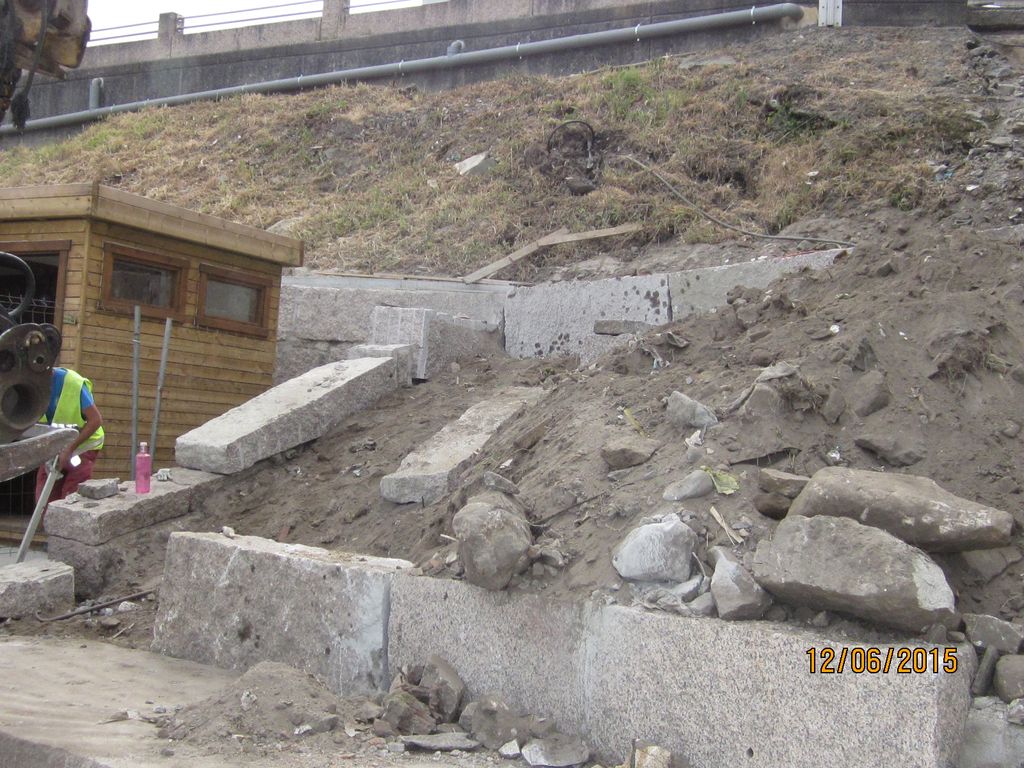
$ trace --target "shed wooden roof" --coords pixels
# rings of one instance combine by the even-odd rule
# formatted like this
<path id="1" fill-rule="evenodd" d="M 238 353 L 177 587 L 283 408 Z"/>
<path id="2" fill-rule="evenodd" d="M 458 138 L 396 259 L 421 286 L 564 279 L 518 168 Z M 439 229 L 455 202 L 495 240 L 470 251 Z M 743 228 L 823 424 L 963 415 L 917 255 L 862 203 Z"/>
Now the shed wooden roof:
<path id="1" fill-rule="evenodd" d="M 41 220 L 69 218 L 91 218 L 127 226 L 260 259 L 285 266 L 301 266 L 303 259 L 303 244 L 301 240 L 271 233 L 263 230 L 132 194 L 107 186 L 95 183 L 20 187 L 0 189 L 0 220 Z"/>

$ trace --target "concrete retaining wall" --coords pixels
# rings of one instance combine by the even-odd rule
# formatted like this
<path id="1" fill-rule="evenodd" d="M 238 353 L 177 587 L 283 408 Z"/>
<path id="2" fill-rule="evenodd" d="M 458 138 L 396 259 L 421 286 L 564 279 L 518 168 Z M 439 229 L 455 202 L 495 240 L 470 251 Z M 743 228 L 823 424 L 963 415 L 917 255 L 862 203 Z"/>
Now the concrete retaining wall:
<path id="1" fill-rule="evenodd" d="M 737 765 L 778 768 L 876 768 L 882 764 L 931 768 L 947 765 L 956 756 L 969 703 L 969 671 L 948 675 L 810 675 L 806 650 L 837 643 L 828 636 L 765 623 L 686 618 L 613 606 L 592 608 L 482 590 L 460 582 L 401 577 L 393 585 L 388 654 L 394 666 L 422 661 L 434 652 L 450 657 L 474 695 L 493 690 L 534 714 L 549 715 L 564 729 L 578 730 L 604 760 L 621 761 L 636 738 L 657 742 L 701 768 L 732 768 Z"/>
<path id="2" fill-rule="evenodd" d="M 578 355 L 585 364 L 630 338 L 595 333 L 595 323 L 602 321 L 634 321 L 655 326 L 725 305 L 728 292 L 736 286 L 765 287 L 783 275 L 806 269 L 825 269 L 846 252 L 841 248 L 677 272 L 589 281 L 569 281 L 528 286 L 494 282 L 469 286 L 454 280 L 404 280 L 375 278 L 311 276 L 285 278 L 282 289 L 276 381 L 282 381 L 333 359 L 345 359 L 352 347 L 370 340 L 374 306 L 422 307 L 469 320 L 483 328 L 504 332 L 504 350 L 519 358 Z"/>

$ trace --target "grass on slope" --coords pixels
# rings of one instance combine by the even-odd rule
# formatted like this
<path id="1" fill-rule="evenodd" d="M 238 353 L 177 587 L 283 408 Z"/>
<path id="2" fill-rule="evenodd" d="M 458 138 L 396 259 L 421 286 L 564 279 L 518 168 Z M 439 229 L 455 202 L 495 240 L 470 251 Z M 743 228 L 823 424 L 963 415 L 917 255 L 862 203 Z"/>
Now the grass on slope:
<path id="1" fill-rule="evenodd" d="M 250 96 L 118 116 L 91 126 L 70 140 L 34 149 L 0 147 L 0 186 L 98 181 L 149 197 L 264 228 L 276 225 L 306 241 L 309 266 L 353 271 L 463 274 L 561 226 L 574 231 L 637 221 L 645 225 L 633 244 L 679 237 L 691 242 L 713 242 L 733 236 L 694 213 L 648 173 L 620 158 L 630 154 L 670 176 L 679 189 L 718 216 L 751 229 L 775 232 L 803 217 L 863 204 L 889 204 L 905 210 L 941 202 L 942 189 L 933 182 L 929 162 L 957 160 L 967 153 L 973 123 L 964 115 L 970 105 L 954 89 L 935 83 L 940 72 L 952 73 L 952 80 L 968 79 L 962 47 L 951 56 L 948 43 L 896 34 L 830 36 L 808 30 L 763 43 L 750 43 L 704 56 L 728 54 L 733 60 L 693 67 L 676 58 L 564 78 L 520 77 L 435 94 L 383 85 L 343 86 L 290 95 Z M 596 190 L 581 197 L 568 193 L 562 167 L 551 163 L 545 146 L 552 129 L 571 119 L 586 120 L 597 132 Z M 499 162 L 486 176 L 459 177 L 452 163 L 486 150 Z M 590 243 L 550 250 L 544 259 L 576 260 L 603 246 Z M 529 280 L 542 258 L 501 275 Z"/>

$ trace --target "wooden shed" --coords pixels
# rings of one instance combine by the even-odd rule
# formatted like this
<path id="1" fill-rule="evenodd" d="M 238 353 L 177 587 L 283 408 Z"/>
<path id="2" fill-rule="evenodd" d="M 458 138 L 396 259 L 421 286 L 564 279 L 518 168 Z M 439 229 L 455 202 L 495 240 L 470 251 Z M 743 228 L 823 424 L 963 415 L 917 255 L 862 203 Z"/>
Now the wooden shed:
<path id="1" fill-rule="evenodd" d="M 142 312 L 139 440 L 149 440 L 165 320 L 173 321 L 161 408 L 155 466 L 171 465 L 176 437 L 271 387 L 276 355 L 276 332 L 282 268 L 302 264 L 303 252 L 301 241 L 148 199 L 98 184 L 0 189 L 0 249 L 20 255 L 32 266 L 38 284 L 31 319 L 55 323 L 64 337 L 60 362 L 93 380 L 97 404 L 105 418 L 106 442 L 95 475 L 127 478 L 134 449 L 130 444 L 133 331 L 134 306 Z M 19 277 L 0 274 L 0 294 L 20 294 Z"/>

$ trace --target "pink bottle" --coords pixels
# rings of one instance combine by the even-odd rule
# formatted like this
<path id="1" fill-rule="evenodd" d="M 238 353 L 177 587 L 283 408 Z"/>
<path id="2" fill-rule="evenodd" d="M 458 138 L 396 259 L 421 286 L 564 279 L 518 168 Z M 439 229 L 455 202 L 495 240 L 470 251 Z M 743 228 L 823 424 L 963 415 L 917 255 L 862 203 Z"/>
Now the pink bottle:
<path id="1" fill-rule="evenodd" d="M 148 444 L 141 441 L 139 451 L 135 458 L 135 487 L 136 493 L 143 494 L 150 492 L 150 485 L 152 469 L 152 458 L 148 451 Z"/>

